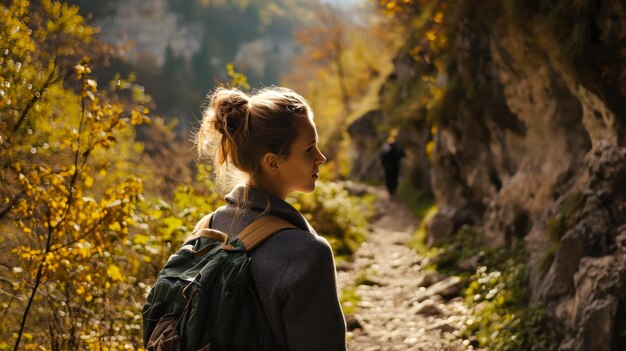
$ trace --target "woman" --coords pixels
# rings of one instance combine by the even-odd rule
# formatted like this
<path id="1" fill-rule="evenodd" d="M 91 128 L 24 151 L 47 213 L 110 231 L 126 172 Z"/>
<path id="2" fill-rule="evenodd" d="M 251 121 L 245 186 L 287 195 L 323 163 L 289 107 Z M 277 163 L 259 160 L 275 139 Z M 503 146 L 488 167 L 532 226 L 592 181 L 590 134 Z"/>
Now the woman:
<path id="1" fill-rule="evenodd" d="M 213 217 L 211 228 L 235 235 L 261 215 L 270 214 L 283 218 L 299 228 L 283 230 L 273 235 L 251 253 L 251 270 L 258 292 L 276 341 L 281 350 L 346 350 L 345 321 L 338 299 L 334 261 L 331 249 L 327 241 L 316 233 L 300 213 L 284 200 L 293 191 L 313 192 L 319 169 L 326 159 L 317 146 L 317 134 L 311 109 L 303 98 L 291 90 L 283 88 L 267 88 L 250 95 L 235 89 L 220 88 L 211 95 L 198 135 L 198 145 L 200 156 L 215 151 L 215 164 L 218 184 L 222 184 L 236 170 L 246 176 L 245 185 L 238 186 L 226 196 L 227 204 L 217 210 Z"/>

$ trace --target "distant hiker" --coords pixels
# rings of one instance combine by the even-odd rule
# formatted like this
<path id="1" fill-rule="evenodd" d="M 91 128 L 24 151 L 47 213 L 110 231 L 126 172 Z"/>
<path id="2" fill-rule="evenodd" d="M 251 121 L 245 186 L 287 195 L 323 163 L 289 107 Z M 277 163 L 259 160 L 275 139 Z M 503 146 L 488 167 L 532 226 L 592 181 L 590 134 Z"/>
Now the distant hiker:
<path id="1" fill-rule="evenodd" d="M 401 159 L 406 156 L 403 149 L 396 141 L 396 137 L 398 132 L 397 129 L 393 129 L 390 133 L 385 143 L 380 147 L 379 154 L 384 171 L 386 187 L 389 195 L 394 196 L 396 192 L 398 184 L 398 180 L 400 172 Z"/>
<path id="2" fill-rule="evenodd" d="M 200 154 L 214 153 L 218 183 L 237 170 L 245 176 L 245 183 L 239 185 L 226 196 L 226 203 L 213 214 L 211 228 L 228 233 L 238 233 L 261 215 L 275 215 L 298 227 L 279 231 L 251 252 L 251 270 L 258 294 L 279 350 L 346 350 L 346 324 L 339 302 L 333 253 L 327 240 L 317 234 L 307 221 L 285 198 L 294 191 L 311 192 L 315 190 L 319 167 L 327 160 L 318 148 L 318 137 L 311 108 L 302 96 L 287 88 L 265 88 L 249 95 L 237 89 L 218 88 L 211 96 L 196 140 Z"/>

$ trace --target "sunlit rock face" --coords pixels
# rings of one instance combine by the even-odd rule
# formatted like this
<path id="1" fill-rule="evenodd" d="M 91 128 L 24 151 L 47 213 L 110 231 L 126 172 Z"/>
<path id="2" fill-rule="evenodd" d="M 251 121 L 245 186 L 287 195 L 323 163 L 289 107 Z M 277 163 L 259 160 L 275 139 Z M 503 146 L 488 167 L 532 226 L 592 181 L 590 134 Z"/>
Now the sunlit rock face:
<path id="1" fill-rule="evenodd" d="M 626 12 L 623 2 L 613 0 L 595 4 L 578 19 L 589 25 L 586 50 L 575 59 L 569 56 L 553 27 L 549 27 L 540 19 L 548 14 L 537 13 L 532 17 L 539 20 L 516 23 L 499 20 L 505 11 L 494 2 L 462 7 L 454 50 L 455 59 L 447 74 L 460 80 L 452 98 L 463 102 L 445 105 L 437 122 L 434 153 L 430 163 L 432 187 L 440 211 L 431 222 L 429 237 L 432 242 L 455 233 L 462 225 L 473 225 L 485 234 L 487 243 L 494 247 L 525 247 L 529 259 L 532 300 L 544 302 L 553 328 L 561 337 L 560 350 L 626 350 Z"/>
<path id="2" fill-rule="evenodd" d="M 351 146 L 349 150 L 349 157 L 351 162 L 350 173 L 351 179 L 360 180 L 374 180 L 383 178 L 383 170 L 378 157 L 378 149 L 382 140 L 384 140 L 384 135 L 376 130 L 376 126 L 383 123 L 383 116 L 381 110 L 373 110 L 366 113 L 351 124 L 347 129 L 351 139 Z"/>
<path id="3" fill-rule="evenodd" d="M 431 168 L 429 159 L 426 153 L 427 145 L 432 139 L 430 123 L 426 121 L 423 109 L 417 104 L 412 104 L 410 88 L 419 78 L 419 71 L 414 65 L 415 61 L 407 53 L 395 57 L 393 70 L 380 90 L 381 101 L 388 90 L 394 90 L 394 99 L 408 103 L 408 107 L 396 102 L 392 103 L 392 107 L 386 106 L 368 111 L 356 119 L 348 126 L 347 131 L 350 137 L 349 157 L 350 165 L 350 177 L 355 180 L 381 182 L 383 178 L 383 170 L 379 158 L 379 152 L 380 148 L 389 135 L 390 131 L 397 127 L 399 118 L 405 121 L 402 128 L 397 129 L 397 141 L 403 148 L 406 155 L 402 162 L 400 177 L 400 182 L 422 190 L 427 194 L 431 192 Z"/>
<path id="4" fill-rule="evenodd" d="M 348 155 L 350 162 L 350 179 L 373 182 L 380 182 L 384 179 L 383 169 L 380 159 L 380 149 L 383 143 L 387 138 L 389 133 L 379 126 L 391 125 L 390 117 L 380 110 L 372 110 L 365 113 L 350 124 L 347 129 L 351 141 Z M 431 188 L 430 165 L 424 151 L 429 140 L 430 133 L 428 123 L 418 120 L 408 126 L 398 131 L 397 142 L 403 147 L 406 156 L 402 160 L 400 181 L 410 183 L 413 187 L 421 189 L 429 194 Z"/>
<path id="5" fill-rule="evenodd" d="M 161 67 L 165 60 L 165 52 L 168 45 L 177 56 L 181 56 L 188 60 L 200 49 L 201 28 L 196 24 L 186 23 L 173 11 L 165 0 L 144 1 L 140 0 L 125 0 L 119 2 L 115 11 L 116 15 L 101 19 L 96 25 L 101 29 L 100 37 L 107 42 L 125 47 L 125 55 L 130 61 L 154 67 Z"/>

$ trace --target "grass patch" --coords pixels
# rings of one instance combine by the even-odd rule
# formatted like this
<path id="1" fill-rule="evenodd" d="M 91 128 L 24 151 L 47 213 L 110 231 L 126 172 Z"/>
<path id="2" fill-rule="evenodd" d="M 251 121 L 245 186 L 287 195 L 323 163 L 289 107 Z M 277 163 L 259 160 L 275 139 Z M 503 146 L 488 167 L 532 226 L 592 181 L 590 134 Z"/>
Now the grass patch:
<path id="1" fill-rule="evenodd" d="M 540 304 L 529 304 L 528 277 L 528 269 L 526 263 L 518 257 L 514 256 L 500 263 L 499 267 L 480 266 L 469 279 L 470 283 L 464 293 L 466 301 L 470 307 L 473 318 L 468 321 L 463 332 L 467 338 L 476 340 L 479 346 L 495 351 L 516 351 L 529 350 L 544 351 L 555 350 L 558 345 L 556 337 L 545 325 L 544 307 Z"/>
<path id="2" fill-rule="evenodd" d="M 426 245 L 427 237 L 427 225 L 431 218 L 437 213 L 438 209 L 437 205 L 433 205 L 426 210 L 425 210 L 423 215 L 422 220 L 412 236 L 408 243 L 409 247 L 414 250 L 418 253 L 424 256 L 429 257 L 434 257 L 438 252 L 437 248 L 430 248 Z"/>
<path id="3" fill-rule="evenodd" d="M 497 255 L 498 251 L 492 251 L 490 256 L 486 253 L 490 250 L 485 247 L 483 240 L 480 234 L 472 228 L 468 226 L 464 226 L 453 235 L 444 239 L 438 247 L 431 249 L 432 251 L 436 252 L 436 256 L 432 260 L 432 264 L 436 270 L 448 275 L 455 275 L 467 278 L 474 270 L 470 267 L 466 267 L 465 262 L 473 260 L 476 261 L 485 261 L 489 256 L 493 259 L 497 259 L 497 257 L 491 257 Z"/>
<path id="4" fill-rule="evenodd" d="M 361 300 L 361 299 L 357 292 L 355 287 L 347 287 L 342 290 L 340 297 L 340 301 L 344 314 L 348 315 L 351 314 L 355 314 L 357 310 L 357 305 Z"/>
<path id="5" fill-rule="evenodd" d="M 415 188 L 407 182 L 400 182 L 397 192 L 398 197 L 418 218 L 424 218 L 429 211 L 436 205 L 433 196 L 430 192 Z"/>
<path id="6" fill-rule="evenodd" d="M 366 271 L 362 271 L 357 277 L 354 282 L 355 286 L 363 285 L 370 286 L 381 286 L 383 285 L 379 282 L 369 277 Z"/>
<path id="7" fill-rule="evenodd" d="M 531 305 L 529 301 L 529 292 L 527 257 L 525 250 L 492 249 L 487 247 L 481 233 L 470 227 L 465 226 L 438 247 L 429 250 L 435 253 L 430 268 L 448 275 L 458 276 L 465 280 L 466 286 L 462 293 L 470 309 L 472 315 L 463 331 L 464 336 L 478 346 L 492 351 L 555 350 L 558 345 L 556 337 L 545 325 L 544 307 L 539 304 Z M 418 240 L 420 235 L 425 238 L 424 234 L 416 234 L 414 240 Z"/>

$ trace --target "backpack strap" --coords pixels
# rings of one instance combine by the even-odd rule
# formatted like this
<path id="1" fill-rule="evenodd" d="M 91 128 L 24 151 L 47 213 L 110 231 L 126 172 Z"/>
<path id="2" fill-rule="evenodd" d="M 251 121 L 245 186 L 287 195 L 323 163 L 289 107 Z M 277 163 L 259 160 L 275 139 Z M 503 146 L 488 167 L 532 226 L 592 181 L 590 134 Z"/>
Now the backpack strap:
<path id="1" fill-rule="evenodd" d="M 241 231 L 238 237 L 241 240 L 246 251 L 250 251 L 263 242 L 272 235 L 284 229 L 292 228 L 296 228 L 293 224 L 279 217 L 268 215 L 269 216 L 264 216 L 256 220 Z M 225 250 L 232 250 L 236 248 L 226 242 L 222 247 Z"/>
<path id="2" fill-rule="evenodd" d="M 228 238 L 226 234 L 210 229 L 214 213 L 214 211 L 201 219 L 196 225 L 194 229 L 188 237 L 186 238 L 184 243 L 179 250 L 186 250 L 191 251 L 194 255 L 198 257 L 202 256 L 212 248 L 212 246 L 208 245 L 196 251 L 193 249 L 194 245 L 190 243 L 192 241 L 197 238 L 204 237 L 226 242 Z"/>

